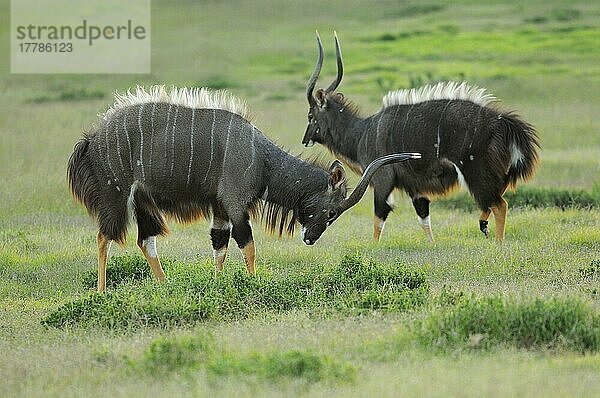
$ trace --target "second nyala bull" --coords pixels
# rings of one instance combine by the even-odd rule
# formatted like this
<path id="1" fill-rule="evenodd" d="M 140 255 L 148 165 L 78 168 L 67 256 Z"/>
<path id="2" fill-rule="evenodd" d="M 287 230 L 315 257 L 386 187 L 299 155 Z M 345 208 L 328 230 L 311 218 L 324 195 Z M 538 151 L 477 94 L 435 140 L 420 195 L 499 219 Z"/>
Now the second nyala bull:
<path id="1" fill-rule="evenodd" d="M 421 160 L 391 167 L 379 173 L 371 182 L 374 192 L 374 239 L 379 240 L 385 221 L 392 209 L 389 197 L 395 188 L 405 191 L 411 198 L 421 224 L 431 242 L 433 238 L 429 213 L 430 197 L 447 194 L 460 184 L 467 188 L 481 211 L 478 227 L 488 237 L 488 218 L 493 211 L 495 222 L 495 236 L 498 241 L 503 241 L 508 204 L 503 196 L 508 187 L 515 187 L 519 180 L 527 180 L 533 176 L 538 160 L 539 139 L 535 128 L 514 112 L 504 111 L 494 104 L 495 98 L 482 89 L 464 83 L 449 82 L 390 92 L 383 98 L 383 107 L 376 113 L 366 117 L 361 116 L 356 105 L 336 91 L 343 77 L 343 63 L 337 34 L 335 38 L 337 65 L 337 78 L 325 89 L 314 90 L 323 62 L 323 47 L 317 34 L 319 55 L 315 69 L 308 82 L 307 97 L 309 105 L 308 124 L 302 143 L 308 146 L 315 142 L 322 144 L 359 174 L 374 159 L 388 153 L 416 151 L 423 155 Z"/>
<path id="2" fill-rule="evenodd" d="M 242 101 L 222 91 L 215 92 L 205 89 L 174 88 L 167 90 L 162 86 L 154 86 L 147 91 L 139 86 L 134 92 L 115 96 L 116 102 L 101 118 L 97 126 L 77 143 L 69 160 L 67 173 L 70 190 L 74 196 L 98 222 L 98 291 L 103 292 L 106 286 L 106 264 L 109 245 L 112 240 L 124 245 L 128 224 L 135 219 L 138 229 L 137 242 L 158 281 L 165 278 L 157 253 L 155 238 L 168 232 L 165 216 L 170 216 L 184 223 L 212 215 L 211 237 L 216 270 L 222 269 L 231 235 L 242 251 L 248 271 L 255 273 L 255 253 L 250 218 L 253 213 L 261 212 L 269 230 L 292 233 L 296 222 L 302 225 L 302 241 L 309 245 L 314 244 L 329 225 L 342 213 L 358 202 L 364 193 L 373 174 L 383 165 L 419 157 L 419 154 L 394 154 L 377 159 L 369 166 L 352 194 L 348 198 L 345 171 L 337 159 L 327 168 L 291 155 L 272 143 L 250 120 L 247 108 Z"/>

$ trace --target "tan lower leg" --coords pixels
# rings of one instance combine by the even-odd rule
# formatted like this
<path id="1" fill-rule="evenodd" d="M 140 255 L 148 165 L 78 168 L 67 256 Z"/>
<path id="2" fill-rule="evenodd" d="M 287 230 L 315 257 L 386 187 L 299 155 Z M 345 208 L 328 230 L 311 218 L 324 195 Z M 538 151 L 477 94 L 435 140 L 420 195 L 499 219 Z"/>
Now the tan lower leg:
<path id="1" fill-rule="evenodd" d="M 496 241 L 500 242 L 504 239 L 505 231 L 505 225 L 508 207 L 508 203 L 502 197 L 497 206 L 493 206 L 491 209 L 494 215 L 495 221 Z"/>
<path id="2" fill-rule="evenodd" d="M 379 241 L 385 224 L 385 221 L 376 216 L 374 218 L 374 222 L 373 227 L 374 225 L 373 233 L 373 237 L 375 241 Z"/>
<path id="3" fill-rule="evenodd" d="M 253 241 L 249 241 L 241 250 L 242 251 L 247 268 L 247 271 L 251 274 L 255 274 L 256 271 L 255 266 L 255 246 Z"/>
<path id="4" fill-rule="evenodd" d="M 97 235 L 98 255 L 98 283 L 97 288 L 99 293 L 105 292 L 106 288 L 106 270 L 109 240 L 99 231 Z"/>
<path id="5" fill-rule="evenodd" d="M 425 232 L 427 236 L 427 238 L 430 243 L 434 243 L 433 233 L 432 232 L 431 225 L 430 216 L 426 216 L 428 217 L 422 218 L 419 217 L 419 221 L 422 228 Z"/>
<path id="6" fill-rule="evenodd" d="M 227 246 L 225 246 L 220 249 L 216 250 L 213 249 L 213 255 L 215 267 L 215 270 L 219 272 L 223 270 L 223 266 L 226 259 L 227 253 Z"/>
<path id="7" fill-rule="evenodd" d="M 147 261 L 150 267 L 155 278 L 159 281 L 165 281 L 165 275 L 160 262 L 157 254 L 156 247 L 155 237 L 151 236 L 142 242 L 139 246 Z"/>

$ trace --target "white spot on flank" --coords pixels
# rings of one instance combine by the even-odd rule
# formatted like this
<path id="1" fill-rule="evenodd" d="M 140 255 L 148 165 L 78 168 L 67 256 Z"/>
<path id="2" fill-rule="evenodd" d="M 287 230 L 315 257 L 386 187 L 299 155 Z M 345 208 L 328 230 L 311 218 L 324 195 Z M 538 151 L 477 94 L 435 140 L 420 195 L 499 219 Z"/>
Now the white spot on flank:
<path id="1" fill-rule="evenodd" d="M 142 242 L 142 246 L 146 247 L 148 255 L 152 258 L 157 258 L 156 240 L 156 236 L 151 236 Z"/>
<path id="2" fill-rule="evenodd" d="M 469 158 L 471 161 L 474 160 L 474 156 L 472 155 L 470 155 Z"/>
<path id="3" fill-rule="evenodd" d="M 308 216 L 309 219 L 314 217 L 314 214 L 312 214 Z"/>

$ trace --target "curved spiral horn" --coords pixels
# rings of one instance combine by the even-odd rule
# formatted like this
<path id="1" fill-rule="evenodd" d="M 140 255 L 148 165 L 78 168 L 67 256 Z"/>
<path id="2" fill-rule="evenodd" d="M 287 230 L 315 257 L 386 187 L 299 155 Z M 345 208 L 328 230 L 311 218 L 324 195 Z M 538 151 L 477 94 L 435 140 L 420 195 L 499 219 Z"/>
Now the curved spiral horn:
<path id="1" fill-rule="evenodd" d="M 336 48 L 337 70 L 337 75 L 335 80 L 329 85 L 325 91 L 328 93 L 334 91 L 339 85 L 342 79 L 343 75 L 343 64 L 341 50 L 336 32 L 334 30 L 334 36 Z"/>
<path id="2" fill-rule="evenodd" d="M 348 198 L 341 202 L 337 212 L 338 216 L 342 213 L 358 203 L 364 194 L 372 177 L 377 171 L 382 166 L 393 163 L 402 162 L 413 159 L 421 159 L 421 153 L 397 153 L 379 157 L 368 165 L 355 189 L 353 191 Z"/>
<path id="3" fill-rule="evenodd" d="M 307 85 L 307 97 L 308 101 L 311 106 L 316 103 L 313 93 L 316 82 L 320 73 L 323 62 L 323 49 L 321 41 L 317 30 L 316 33 L 316 37 L 318 45 L 319 54 L 315 69 L 312 74 Z"/>

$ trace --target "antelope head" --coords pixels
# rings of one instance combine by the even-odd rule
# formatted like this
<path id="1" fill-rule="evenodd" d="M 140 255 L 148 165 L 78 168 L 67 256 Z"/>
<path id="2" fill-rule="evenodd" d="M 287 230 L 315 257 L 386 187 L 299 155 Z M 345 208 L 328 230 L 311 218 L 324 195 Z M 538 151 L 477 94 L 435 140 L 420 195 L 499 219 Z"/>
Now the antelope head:
<path id="1" fill-rule="evenodd" d="M 315 92 L 315 85 L 320 73 L 323 61 L 323 47 L 317 31 L 316 36 L 319 51 L 317 63 L 307 85 L 307 97 L 309 105 L 308 118 L 308 125 L 302 143 L 306 146 L 312 146 L 315 142 L 320 143 L 324 143 L 327 139 L 333 127 L 337 122 L 340 113 L 344 112 L 344 108 L 342 104 L 343 95 L 335 92 L 342 79 L 343 73 L 343 62 L 337 34 L 334 31 L 336 49 L 337 67 L 337 75 L 334 81 L 325 89 L 320 88 Z M 338 99 L 338 101 L 331 101 L 332 97 Z"/>
<path id="2" fill-rule="evenodd" d="M 325 192 L 317 192 L 306 197 L 297 210 L 297 218 L 302 227 L 301 238 L 305 244 L 312 245 L 317 241 L 325 230 L 343 213 L 358 203 L 364 194 L 372 177 L 379 168 L 385 165 L 421 158 L 420 153 L 398 153 L 380 157 L 369 164 L 356 187 L 348 197 L 346 175 L 342 164 L 336 159 L 332 164 L 329 171 L 328 185 Z"/>

